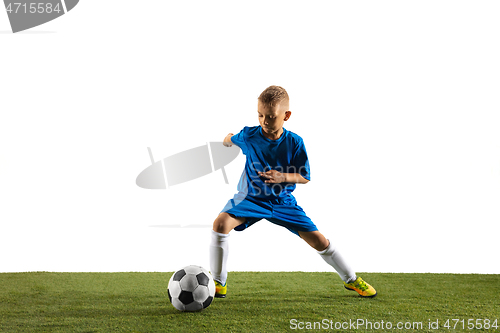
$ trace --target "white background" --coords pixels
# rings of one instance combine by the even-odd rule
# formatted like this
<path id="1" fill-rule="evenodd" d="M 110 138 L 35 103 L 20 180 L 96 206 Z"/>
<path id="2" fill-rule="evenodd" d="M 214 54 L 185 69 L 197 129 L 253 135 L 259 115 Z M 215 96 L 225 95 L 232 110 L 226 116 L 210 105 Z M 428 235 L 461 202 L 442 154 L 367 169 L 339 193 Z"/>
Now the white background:
<path id="1" fill-rule="evenodd" d="M 292 116 L 284 126 L 304 138 L 311 163 L 312 181 L 294 191 L 299 203 L 322 231 L 342 251 L 356 271 L 405 272 L 499 273 L 500 171 L 500 34 L 499 3 L 495 1 L 359 1 L 353 2 L 237 1 L 81 1 L 71 12 L 47 24 L 12 35 L 6 12 L 0 9 L 0 271 L 171 271 L 192 263 L 208 267 L 209 226 L 234 192 L 245 161 L 242 155 L 226 168 L 230 184 L 226 185 L 220 172 L 165 190 L 146 190 L 135 186 L 136 176 L 151 163 L 146 147 L 150 147 L 156 160 L 213 141 L 222 140 L 227 133 L 258 124 L 256 113 L 257 96 L 272 83 L 285 87 L 290 95 Z M 229 270 L 304 271 L 330 271 L 330 267 L 304 242 L 286 230 L 263 221 L 242 233 L 231 232 Z"/>

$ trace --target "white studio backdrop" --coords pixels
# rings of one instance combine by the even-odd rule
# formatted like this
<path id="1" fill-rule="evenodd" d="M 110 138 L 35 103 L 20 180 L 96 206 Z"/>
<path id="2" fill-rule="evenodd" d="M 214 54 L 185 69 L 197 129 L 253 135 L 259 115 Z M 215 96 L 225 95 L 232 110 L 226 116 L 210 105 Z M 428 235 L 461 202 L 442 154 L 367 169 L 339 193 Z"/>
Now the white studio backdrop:
<path id="1" fill-rule="evenodd" d="M 118 1 L 95 2 L 83 0 L 66 16 L 22 33 L 11 34 L 6 13 L 0 10 L 0 245 L 0 271 L 171 271 L 193 263 L 207 267 L 211 223 L 235 190 L 245 161 L 242 155 L 226 167 L 229 184 L 225 184 L 221 171 L 165 190 L 145 190 L 135 185 L 136 176 L 151 163 L 148 146 L 157 160 L 222 138 L 245 127 L 258 125 L 256 110 L 258 94 L 270 84 L 282 85 L 290 94 L 292 117 L 284 126 L 303 137 L 311 162 L 312 181 L 295 189 L 296 199 L 321 230 L 344 253 L 356 271 L 381 272 L 500 273 L 498 238 L 500 215 L 500 88 L 499 3 L 494 1 L 382 1 L 334 2 L 256 1 L 240 2 Z M 313 249 L 285 229 L 263 221 L 243 232 L 231 234 L 229 269 L 243 271 L 330 271 Z"/>

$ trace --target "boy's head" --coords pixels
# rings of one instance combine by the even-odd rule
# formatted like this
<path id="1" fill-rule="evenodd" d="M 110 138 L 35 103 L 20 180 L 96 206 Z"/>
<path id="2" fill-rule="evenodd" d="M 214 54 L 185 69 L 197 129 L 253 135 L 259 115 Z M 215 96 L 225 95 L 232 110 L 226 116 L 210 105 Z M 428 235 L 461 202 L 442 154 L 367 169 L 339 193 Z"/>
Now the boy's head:
<path id="1" fill-rule="evenodd" d="M 289 97 L 285 89 L 279 86 L 270 86 L 264 90 L 258 98 L 258 112 L 259 122 L 263 130 L 266 134 L 278 136 L 281 135 L 283 123 L 289 119 L 292 113 L 288 110 L 289 106 Z"/>
<path id="2" fill-rule="evenodd" d="M 265 89 L 261 94 L 258 99 L 263 105 L 270 107 L 276 107 L 278 106 L 288 112 L 289 104 L 289 97 L 285 89 L 279 86 L 274 85 Z"/>

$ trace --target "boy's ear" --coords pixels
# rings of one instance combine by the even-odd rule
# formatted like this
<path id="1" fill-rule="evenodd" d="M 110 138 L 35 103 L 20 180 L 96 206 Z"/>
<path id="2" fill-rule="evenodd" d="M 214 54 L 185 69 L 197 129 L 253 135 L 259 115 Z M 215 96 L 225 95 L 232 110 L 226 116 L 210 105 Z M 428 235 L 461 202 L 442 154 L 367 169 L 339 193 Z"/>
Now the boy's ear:
<path id="1" fill-rule="evenodd" d="M 287 121 L 290 117 L 292 112 L 291 111 L 287 111 L 286 110 L 285 115 L 284 121 Z"/>

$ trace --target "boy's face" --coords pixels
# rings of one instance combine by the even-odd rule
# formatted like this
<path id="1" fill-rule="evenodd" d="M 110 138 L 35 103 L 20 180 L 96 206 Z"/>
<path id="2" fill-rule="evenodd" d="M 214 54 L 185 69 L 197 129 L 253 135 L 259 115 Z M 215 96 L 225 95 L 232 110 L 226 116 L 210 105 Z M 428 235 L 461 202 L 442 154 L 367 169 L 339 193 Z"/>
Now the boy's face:
<path id="1" fill-rule="evenodd" d="M 291 115 L 291 111 L 287 110 L 286 107 L 287 106 L 283 107 L 279 104 L 274 107 L 270 107 L 263 104 L 259 100 L 258 105 L 258 116 L 259 122 L 262 128 L 263 132 L 271 136 L 277 136 L 281 135 L 284 122 L 288 120 Z"/>

